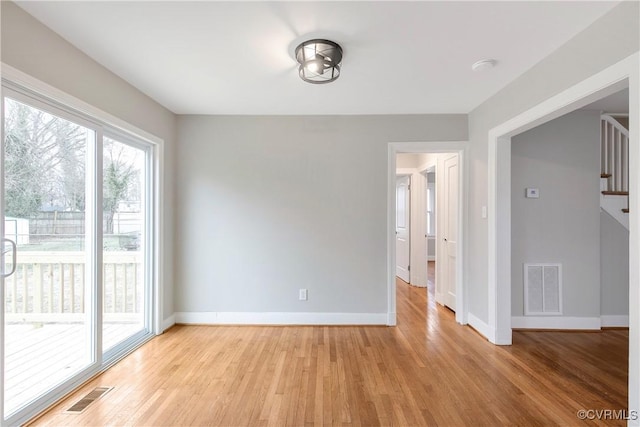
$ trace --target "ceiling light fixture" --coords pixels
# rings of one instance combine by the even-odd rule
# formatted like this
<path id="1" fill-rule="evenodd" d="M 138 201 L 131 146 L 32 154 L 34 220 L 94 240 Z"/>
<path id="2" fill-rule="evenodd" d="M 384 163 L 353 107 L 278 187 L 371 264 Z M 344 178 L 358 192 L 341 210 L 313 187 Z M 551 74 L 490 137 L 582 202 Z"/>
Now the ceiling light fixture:
<path id="1" fill-rule="evenodd" d="M 342 48 L 334 42 L 323 39 L 313 39 L 301 43 L 295 50 L 295 55 L 296 59 L 299 64 L 299 75 L 304 81 L 315 84 L 320 84 L 332 82 L 338 78 L 340 74 L 342 55 L 343 55 Z"/>

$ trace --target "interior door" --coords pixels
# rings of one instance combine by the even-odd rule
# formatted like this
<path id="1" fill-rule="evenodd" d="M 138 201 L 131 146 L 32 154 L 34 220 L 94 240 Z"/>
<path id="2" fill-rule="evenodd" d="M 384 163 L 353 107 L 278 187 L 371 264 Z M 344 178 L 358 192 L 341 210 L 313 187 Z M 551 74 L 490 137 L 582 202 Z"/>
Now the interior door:
<path id="1" fill-rule="evenodd" d="M 444 159 L 444 231 L 442 235 L 443 247 L 444 251 L 442 259 L 444 263 L 442 283 L 444 292 L 443 299 L 445 305 L 454 311 L 456 310 L 456 276 L 457 254 L 458 209 L 459 191 L 459 186 L 458 155 L 455 154 Z"/>
<path id="2" fill-rule="evenodd" d="M 396 275 L 403 280 L 408 283 L 410 282 L 410 176 L 399 176 L 396 182 Z"/>

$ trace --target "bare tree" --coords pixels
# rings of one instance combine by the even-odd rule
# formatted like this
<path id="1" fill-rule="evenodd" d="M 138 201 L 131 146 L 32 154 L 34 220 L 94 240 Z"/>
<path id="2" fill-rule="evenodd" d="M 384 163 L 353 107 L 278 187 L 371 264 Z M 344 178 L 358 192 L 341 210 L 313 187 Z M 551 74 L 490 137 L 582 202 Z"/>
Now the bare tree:
<path id="1" fill-rule="evenodd" d="M 6 214 L 10 216 L 23 217 L 30 217 L 42 209 L 44 205 L 56 206 L 66 210 L 84 210 L 85 177 L 84 170 L 86 152 L 87 130 L 81 126 L 18 102 L 8 100 L 5 110 L 5 178 Z"/>
<path id="2" fill-rule="evenodd" d="M 137 183 L 139 179 L 139 171 L 134 158 L 132 158 L 130 151 L 130 147 L 112 140 L 105 138 L 104 144 L 103 195 L 103 208 L 105 216 L 105 232 L 111 234 L 114 232 L 114 215 L 118 210 L 120 202 L 126 200 L 128 195 L 135 191 Z"/>

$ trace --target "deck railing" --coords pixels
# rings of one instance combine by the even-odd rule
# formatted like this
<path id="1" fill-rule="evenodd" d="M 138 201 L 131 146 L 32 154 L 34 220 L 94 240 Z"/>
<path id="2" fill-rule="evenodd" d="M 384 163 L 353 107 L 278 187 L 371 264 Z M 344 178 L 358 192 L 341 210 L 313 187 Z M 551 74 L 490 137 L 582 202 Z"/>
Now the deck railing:
<path id="1" fill-rule="evenodd" d="M 53 252 L 19 251 L 16 264 L 16 273 L 5 280 L 5 316 L 7 321 L 60 322 L 82 321 L 85 317 L 85 308 L 91 296 L 86 267 L 87 254 L 83 252 Z M 142 253 L 133 251 L 104 251 L 103 256 L 103 311 L 106 317 L 124 320 L 137 318 L 140 313 L 143 288 L 141 267 L 142 263 Z"/>

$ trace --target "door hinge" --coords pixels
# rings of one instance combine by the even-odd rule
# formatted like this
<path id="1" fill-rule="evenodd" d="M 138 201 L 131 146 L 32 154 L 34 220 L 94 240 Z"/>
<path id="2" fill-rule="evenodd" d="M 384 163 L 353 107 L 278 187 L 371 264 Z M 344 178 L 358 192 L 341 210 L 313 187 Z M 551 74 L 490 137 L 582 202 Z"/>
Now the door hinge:
<path id="1" fill-rule="evenodd" d="M 410 271 L 410 266 L 408 266 L 407 269 L 407 271 Z"/>

